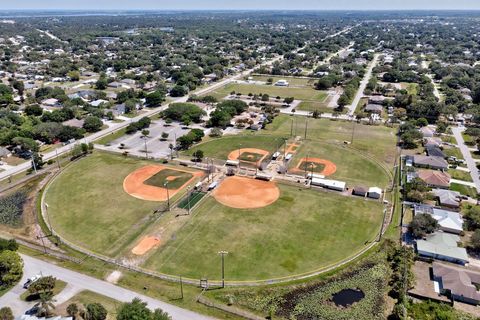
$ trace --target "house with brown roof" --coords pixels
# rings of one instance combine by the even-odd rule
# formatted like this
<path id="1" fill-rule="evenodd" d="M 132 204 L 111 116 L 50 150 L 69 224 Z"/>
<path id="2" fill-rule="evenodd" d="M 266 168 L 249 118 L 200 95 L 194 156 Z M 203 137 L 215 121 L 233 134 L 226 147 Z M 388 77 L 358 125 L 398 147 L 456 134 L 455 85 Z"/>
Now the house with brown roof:
<path id="1" fill-rule="evenodd" d="M 432 266 L 433 276 L 434 281 L 438 282 L 441 294 L 450 295 L 454 300 L 476 305 L 480 304 L 480 291 L 476 290 L 480 283 L 480 273 L 469 269 L 434 262 Z"/>
<path id="2" fill-rule="evenodd" d="M 424 169 L 420 169 L 417 173 L 417 177 L 426 183 L 428 186 L 438 188 L 445 189 L 449 189 L 450 185 L 451 176 L 447 173 L 441 171 Z"/>

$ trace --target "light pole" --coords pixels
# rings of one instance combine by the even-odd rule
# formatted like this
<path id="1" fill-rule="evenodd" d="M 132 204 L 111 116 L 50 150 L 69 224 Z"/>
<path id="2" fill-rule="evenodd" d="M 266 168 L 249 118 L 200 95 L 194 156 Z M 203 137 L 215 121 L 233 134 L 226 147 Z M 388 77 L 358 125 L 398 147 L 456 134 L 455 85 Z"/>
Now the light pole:
<path id="1" fill-rule="evenodd" d="M 49 206 L 48 203 L 45 203 L 45 208 L 48 224 L 49 230 L 50 228 L 50 233 L 53 233 L 52 230 L 50 219 L 49 213 L 48 210 Z"/>
<path id="2" fill-rule="evenodd" d="M 37 174 L 37 170 L 35 162 L 35 153 L 32 153 L 32 165 L 35 172 L 35 174 Z"/>
<path id="3" fill-rule="evenodd" d="M 224 260 L 224 256 L 228 254 L 228 252 L 226 251 L 221 251 L 217 253 L 221 255 L 222 271 L 222 288 L 226 287 L 225 286 L 225 277 Z"/>
<path id="4" fill-rule="evenodd" d="M 167 180 L 164 184 L 165 189 L 166 187 L 167 195 L 167 210 L 170 211 L 170 202 L 169 191 L 168 186 L 168 182 Z"/>
<path id="5" fill-rule="evenodd" d="M 59 171 L 61 169 L 59 161 L 58 150 L 56 147 L 55 151 L 56 155 L 56 160 Z"/>
<path id="6" fill-rule="evenodd" d="M 188 214 L 190 215 L 191 208 L 190 199 L 191 193 L 190 191 L 191 187 L 189 186 L 187 187 L 188 199 Z"/>

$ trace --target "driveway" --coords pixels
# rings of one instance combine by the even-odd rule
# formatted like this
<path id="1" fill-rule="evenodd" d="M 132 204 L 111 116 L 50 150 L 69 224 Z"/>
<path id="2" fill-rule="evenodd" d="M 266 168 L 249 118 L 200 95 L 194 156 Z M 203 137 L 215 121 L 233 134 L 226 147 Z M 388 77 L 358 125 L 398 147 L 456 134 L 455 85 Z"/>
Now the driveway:
<path id="1" fill-rule="evenodd" d="M 478 192 L 480 192 L 480 179 L 478 169 L 477 169 L 475 160 L 474 160 L 468 147 L 465 145 L 462 133 L 465 129 L 464 127 L 458 127 L 454 126 L 450 128 L 457 142 L 457 144 L 466 162 L 467 166 L 470 171 L 471 176 L 473 180 L 473 183 Z"/>
<path id="2" fill-rule="evenodd" d="M 57 266 L 51 263 L 21 254 L 24 262 L 24 275 L 22 280 L 12 289 L 0 298 L 0 307 L 5 306 L 11 307 L 15 315 L 21 315 L 35 304 L 22 301 L 18 298 L 25 290 L 21 287 L 27 278 L 37 274 L 50 275 L 64 281 L 69 285 L 56 297 L 58 304 L 67 301 L 77 293 L 84 290 L 88 290 L 111 298 L 123 302 L 129 302 L 136 297 L 146 302 L 149 308 L 153 309 L 160 308 L 169 313 L 174 320 L 203 320 L 214 319 L 152 298 L 89 276 Z"/>

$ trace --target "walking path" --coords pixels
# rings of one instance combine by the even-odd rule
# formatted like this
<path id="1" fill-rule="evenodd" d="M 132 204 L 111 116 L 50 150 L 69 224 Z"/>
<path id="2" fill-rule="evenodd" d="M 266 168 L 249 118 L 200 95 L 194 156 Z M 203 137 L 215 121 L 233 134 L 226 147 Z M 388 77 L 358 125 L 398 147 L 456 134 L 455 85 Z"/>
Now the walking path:
<path id="1" fill-rule="evenodd" d="M 465 129 L 464 127 L 458 127 L 454 126 L 451 128 L 454 136 L 457 142 L 457 144 L 466 162 L 467 166 L 470 171 L 471 176 L 473 180 L 473 184 L 472 186 L 476 188 L 478 193 L 480 191 L 480 181 L 479 172 L 476 166 L 476 162 L 473 158 L 469 149 L 466 145 L 463 138 L 462 133 Z"/>
<path id="2" fill-rule="evenodd" d="M 353 100 L 351 105 L 347 106 L 348 109 L 349 107 L 348 115 L 353 116 L 357 106 L 359 103 L 364 94 L 364 91 L 372 75 L 372 72 L 378 62 L 380 54 L 375 54 L 373 59 L 370 63 L 367 69 L 367 71 L 362 81 L 361 82 L 357 92 Z"/>
<path id="3" fill-rule="evenodd" d="M 129 302 L 136 297 L 147 303 L 149 308 L 153 309 L 160 308 L 169 313 L 174 320 L 208 320 L 213 318 L 202 315 L 149 297 L 95 278 L 64 268 L 57 266 L 54 264 L 22 254 L 22 258 L 24 262 L 24 275 L 21 281 L 12 289 L 0 298 L 0 307 L 7 306 L 11 307 L 15 315 L 21 315 L 31 308 L 35 303 L 20 300 L 20 295 L 26 290 L 22 287 L 27 278 L 37 274 L 50 275 L 68 283 L 67 287 L 56 297 L 57 305 L 67 301 L 80 291 L 87 290 L 103 295 L 122 302 Z"/>

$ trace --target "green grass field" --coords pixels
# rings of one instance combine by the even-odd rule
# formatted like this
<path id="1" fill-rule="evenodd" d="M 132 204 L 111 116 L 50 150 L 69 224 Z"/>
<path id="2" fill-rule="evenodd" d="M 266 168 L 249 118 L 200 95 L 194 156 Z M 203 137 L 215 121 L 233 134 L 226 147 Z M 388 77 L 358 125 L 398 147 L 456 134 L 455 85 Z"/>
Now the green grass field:
<path id="1" fill-rule="evenodd" d="M 192 192 L 189 197 L 186 196 L 177 206 L 183 209 L 186 209 L 194 207 L 196 203 L 197 203 L 207 194 L 204 192 Z"/>
<path id="2" fill-rule="evenodd" d="M 171 189 L 178 189 L 183 186 L 186 182 L 190 180 L 193 176 L 192 174 L 187 172 L 169 169 L 163 169 L 143 182 L 148 185 L 159 187 L 163 187 L 168 180 L 168 187 Z"/>
<path id="3" fill-rule="evenodd" d="M 367 242 L 373 240 L 379 230 L 382 218 L 382 204 L 375 202 L 329 193 L 283 185 L 279 185 L 281 197 L 272 205 L 257 210 L 242 210 L 230 208 L 220 204 L 213 198 L 205 199 L 189 222 L 170 240 L 146 261 L 145 267 L 165 273 L 197 278 L 220 279 L 220 258 L 217 253 L 223 249 L 229 252 L 225 259 L 226 280 L 244 280 L 272 278 L 307 272 L 340 261 L 364 248 Z"/>
<path id="4" fill-rule="evenodd" d="M 215 97 L 218 99 L 223 99 L 233 91 L 237 93 L 248 94 L 250 93 L 255 94 L 267 94 L 271 97 L 279 96 L 283 98 L 288 97 L 293 97 L 298 100 L 316 101 L 323 102 L 327 96 L 327 92 L 316 90 L 311 87 L 281 87 L 270 85 L 241 84 L 236 84 L 232 83 L 210 92 L 207 94 Z"/>
<path id="5" fill-rule="evenodd" d="M 203 150 L 205 157 L 226 160 L 230 152 L 242 148 L 255 148 L 265 150 L 271 153 L 276 151 L 285 141 L 282 137 L 267 135 L 262 135 L 253 133 L 249 134 L 230 136 L 226 136 L 221 138 L 211 139 L 206 142 L 199 144 L 184 152 L 185 155 L 191 156 L 198 150 Z"/>
<path id="6" fill-rule="evenodd" d="M 396 128 L 391 128 L 383 126 L 375 126 L 359 124 L 355 124 L 351 122 L 336 121 L 325 119 L 318 119 L 299 117 L 293 117 L 285 115 L 278 115 L 271 124 L 267 125 L 267 129 L 262 131 L 262 134 L 270 134 L 276 136 L 290 137 L 290 133 L 293 132 L 293 136 L 299 136 L 304 138 L 305 128 L 307 125 L 307 137 L 308 141 L 324 141 L 343 145 L 344 141 L 351 141 L 353 132 L 354 140 L 350 147 L 358 150 L 374 158 L 390 168 L 393 168 L 396 155 Z"/>
<path id="7" fill-rule="evenodd" d="M 273 83 L 283 79 L 288 81 L 291 87 L 292 86 L 299 86 L 310 87 L 315 84 L 317 80 L 312 78 L 308 79 L 309 78 L 288 77 L 275 76 L 263 75 L 253 75 L 252 77 L 254 81 L 263 81 L 267 82 L 268 79 L 273 79 Z"/>
<path id="8" fill-rule="evenodd" d="M 110 256 L 116 256 L 121 250 L 135 239 L 149 223 L 153 211 L 159 207 L 160 203 L 140 200 L 129 195 L 123 190 L 123 181 L 126 176 L 137 169 L 153 162 L 100 152 L 94 152 L 93 154 L 72 164 L 63 171 L 52 183 L 46 192 L 45 201 L 49 205 L 48 210 L 52 226 L 62 237 L 71 242 L 96 252 Z M 182 191 L 173 198 L 181 196 Z"/>
<path id="9" fill-rule="evenodd" d="M 448 169 L 448 174 L 450 174 L 453 179 L 461 180 L 469 182 L 473 182 L 473 180 L 469 172 L 453 169 Z"/>
<path id="10" fill-rule="evenodd" d="M 328 178 L 336 179 L 347 182 L 347 187 L 353 187 L 357 185 L 377 186 L 382 188 L 386 187 L 389 180 L 388 177 L 380 166 L 361 154 L 343 145 L 328 143 L 320 141 L 308 141 L 303 143 L 292 159 L 289 164 L 289 170 L 296 168 L 302 158 L 309 157 L 318 158 L 328 160 L 334 163 L 337 167 L 337 171 Z"/>

